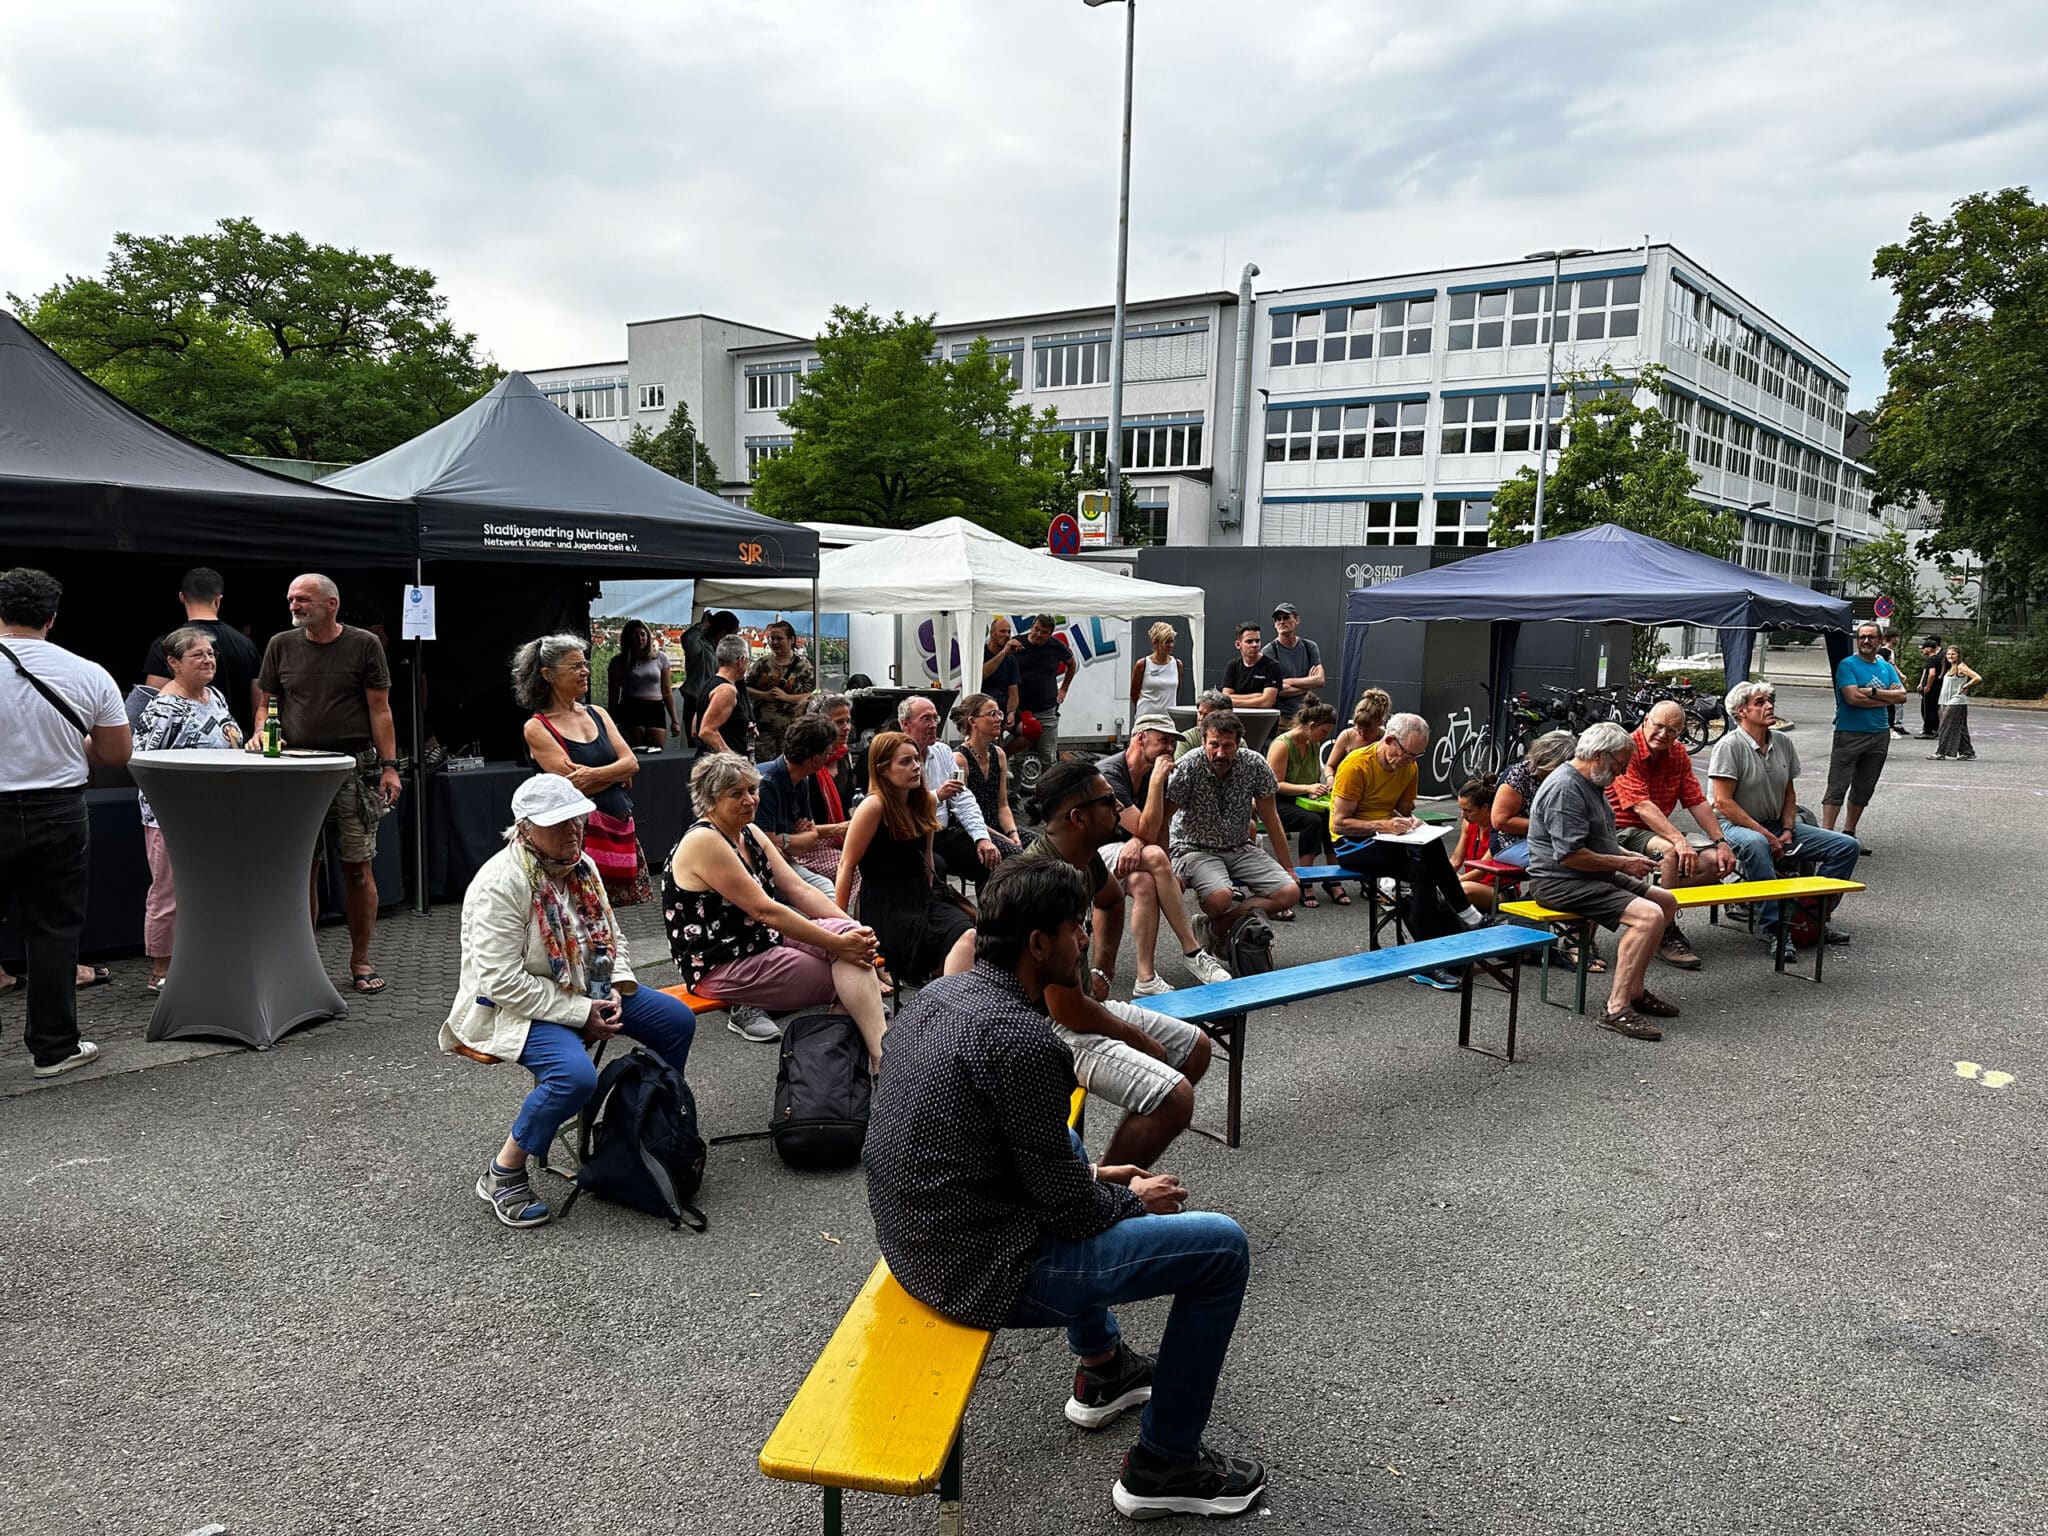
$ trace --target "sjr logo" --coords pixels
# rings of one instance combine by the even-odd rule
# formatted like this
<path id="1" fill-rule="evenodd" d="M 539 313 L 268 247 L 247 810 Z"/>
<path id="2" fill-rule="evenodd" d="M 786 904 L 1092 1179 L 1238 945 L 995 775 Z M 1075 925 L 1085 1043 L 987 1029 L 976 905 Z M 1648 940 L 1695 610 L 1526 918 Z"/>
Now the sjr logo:
<path id="1" fill-rule="evenodd" d="M 763 563 L 763 551 L 760 543 L 742 542 L 737 545 L 741 564 L 751 566 Z"/>

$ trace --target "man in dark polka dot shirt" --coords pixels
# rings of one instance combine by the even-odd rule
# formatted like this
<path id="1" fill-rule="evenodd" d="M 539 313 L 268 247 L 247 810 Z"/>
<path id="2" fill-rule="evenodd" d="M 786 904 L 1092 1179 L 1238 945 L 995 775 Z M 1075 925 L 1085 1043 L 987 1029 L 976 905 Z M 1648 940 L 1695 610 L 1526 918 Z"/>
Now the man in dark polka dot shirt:
<path id="1" fill-rule="evenodd" d="M 1189 1193 L 1177 1178 L 1133 1166 L 1094 1166 L 1064 1124 L 1074 1078 L 1072 1054 L 1047 1025 L 1045 988 L 1084 986 L 1091 894 L 1083 874 L 1062 860 L 1021 858 L 999 866 L 982 892 L 975 967 L 928 984 L 889 1031 L 864 1158 L 877 1240 L 896 1278 L 914 1297 L 954 1320 L 982 1328 L 1063 1326 L 1079 1363 L 1065 1417 L 1086 1430 L 1102 1428 L 1132 1406 L 1144 1405 L 1138 1441 L 1128 1452 L 1111 1496 L 1127 1516 L 1241 1514 L 1264 1493 L 1263 1465 L 1210 1449 L 1202 1440 L 1248 1279 L 1249 1247 L 1241 1227 L 1224 1215 L 1184 1210 Z M 1111 1306 L 1161 1295 L 1172 1296 L 1172 1310 L 1157 1362 L 1124 1345 Z"/>

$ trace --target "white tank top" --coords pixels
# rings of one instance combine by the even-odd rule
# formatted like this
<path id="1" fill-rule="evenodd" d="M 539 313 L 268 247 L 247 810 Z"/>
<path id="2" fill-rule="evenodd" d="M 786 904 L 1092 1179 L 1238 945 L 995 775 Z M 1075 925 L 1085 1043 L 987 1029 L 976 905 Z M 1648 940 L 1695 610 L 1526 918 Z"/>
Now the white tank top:
<path id="1" fill-rule="evenodd" d="M 1144 669 L 1136 711 L 1138 715 L 1155 712 L 1164 713 L 1178 700 L 1180 673 L 1180 661 L 1178 657 L 1171 657 L 1163 663 L 1154 662 L 1148 655 L 1144 660 Z"/>

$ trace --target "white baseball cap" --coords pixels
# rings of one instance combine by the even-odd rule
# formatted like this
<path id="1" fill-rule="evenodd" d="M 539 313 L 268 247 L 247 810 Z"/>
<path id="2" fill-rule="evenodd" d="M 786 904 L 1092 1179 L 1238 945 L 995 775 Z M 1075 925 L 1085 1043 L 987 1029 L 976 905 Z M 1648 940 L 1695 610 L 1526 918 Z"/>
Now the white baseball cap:
<path id="1" fill-rule="evenodd" d="M 516 787 L 511 805 L 515 819 L 541 827 L 551 827 L 574 818 L 588 815 L 595 811 L 596 806 L 565 778 L 551 773 L 538 773 Z"/>

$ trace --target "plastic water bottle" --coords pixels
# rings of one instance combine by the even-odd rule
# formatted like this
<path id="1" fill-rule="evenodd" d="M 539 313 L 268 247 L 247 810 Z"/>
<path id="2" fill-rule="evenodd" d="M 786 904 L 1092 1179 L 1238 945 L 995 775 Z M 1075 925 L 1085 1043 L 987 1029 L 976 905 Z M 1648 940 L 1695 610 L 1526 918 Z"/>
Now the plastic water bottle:
<path id="1" fill-rule="evenodd" d="M 614 962 L 609 952 L 601 952 L 593 955 L 586 968 L 586 996 L 592 1001 L 603 1001 L 610 996 Z"/>

